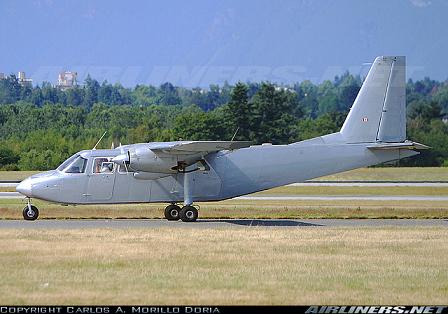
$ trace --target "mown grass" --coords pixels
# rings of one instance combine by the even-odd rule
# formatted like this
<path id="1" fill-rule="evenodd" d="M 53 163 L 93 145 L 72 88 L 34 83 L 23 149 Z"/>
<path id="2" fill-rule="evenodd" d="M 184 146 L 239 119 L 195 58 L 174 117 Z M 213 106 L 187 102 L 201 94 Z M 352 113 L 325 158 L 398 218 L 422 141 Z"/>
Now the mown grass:
<path id="1" fill-rule="evenodd" d="M 375 195 L 383 196 L 404 195 L 433 196 L 440 195 L 438 196 L 448 195 L 448 187 L 404 186 L 386 186 L 388 187 L 381 186 L 377 187 L 367 186 L 285 186 L 276 188 L 253 194 L 256 195 L 302 195 L 325 195 L 329 196 L 338 195 L 348 195 L 352 196 L 355 195 L 359 196 L 366 195 L 370 196 Z"/>
<path id="2" fill-rule="evenodd" d="M 333 175 L 322 177 L 314 180 L 346 181 L 426 181 L 448 181 L 448 167 L 386 167 L 384 168 L 365 168 L 357 169 Z M 22 180 L 29 176 L 38 172 L 39 171 L 0 171 L 0 180 Z"/>
<path id="3" fill-rule="evenodd" d="M 300 228 L 258 227 L 223 229 L 175 229 L 167 227 L 158 229 L 137 229 L 121 230 L 99 229 L 73 230 L 24 230 L 0 229 L 0 304 L 446 304 L 448 300 L 448 228 L 365 228 L 361 229 L 305 227 Z"/>
<path id="4" fill-rule="evenodd" d="M 39 171 L 0 171 L 0 181 L 20 181 L 34 174 L 39 173 Z"/>
<path id="5" fill-rule="evenodd" d="M 309 219 L 318 218 L 406 218 L 448 218 L 448 201 L 427 201 L 423 202 L 407 201 L 354 201 L 350 200 L 322 201 L 269 201 L 247 200 L 228 200 L 228 201 L 205 203 L 197 203 L 200 207 L 199 218 L 251 218 L 256 219 L 267 218 L 278 219 L 299 218 Z M 119 205 L 92 205 L 64 206 L 37 201 L 32 201 L 40 210 L 40 219 L 54 219 L 58 218 L 75 219 L 100 218 L 164 218 L 163 210 L 166 204 L 141 204 Z M 0 199 L 0 219 L 22 219 L 22 209 L 25 205 L 25 201 L 18 199 Z"/>
<path id="6" fill-rule="evenodd" d="M 327 176 L 315 179 L 315 180 L 344 181 L 448 181 L 448 167 L 386 167 L 382 168 L 362 168 Z"/>
<path id="7" fill-rule="evenodd" d="M 16 190 L 16 188 L 14 187 L 4 187 L 0 186 L 0 192 L 15 192 Z"/>

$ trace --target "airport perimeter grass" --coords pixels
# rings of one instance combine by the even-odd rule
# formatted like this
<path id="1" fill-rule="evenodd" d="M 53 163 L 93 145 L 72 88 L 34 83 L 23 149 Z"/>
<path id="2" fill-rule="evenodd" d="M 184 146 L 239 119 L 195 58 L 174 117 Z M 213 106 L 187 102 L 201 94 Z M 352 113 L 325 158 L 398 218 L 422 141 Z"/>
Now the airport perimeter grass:
<path id="1" fill-rule="evenodd" d="M 382 168 L 365 168 L 357 169 L 333 175 L 322 177 L 314 180 L 349 181 L 430 181 L 448 181 L 448 167 L 384 167 Z M 39 171 L 0 171 L 0 180 L 22 180 L 29 176 L 38 172 Z"/>
<path id="2" fill-rule="evenodd" d="M 448 228 L 331 228 L 309 227 L 294 228 L 276 227 L 246 227 L 241 228 L 197 229 L 189 228 L 175 229 L 171 228 L 116 230 L 106 229 L 66 230 L 24 230 L 0 229 L 0 304 L 444 304 L 448 303 Z"/>
<path id="3" fill-rule="evenodd" d="M 362 168 L 349 171 L 333 175 L 331 175 L 315 179 L 318 181 L 322 180 L 337 181 L 448 181 L 448 167 L 381 167 L 379 168 Z"/>

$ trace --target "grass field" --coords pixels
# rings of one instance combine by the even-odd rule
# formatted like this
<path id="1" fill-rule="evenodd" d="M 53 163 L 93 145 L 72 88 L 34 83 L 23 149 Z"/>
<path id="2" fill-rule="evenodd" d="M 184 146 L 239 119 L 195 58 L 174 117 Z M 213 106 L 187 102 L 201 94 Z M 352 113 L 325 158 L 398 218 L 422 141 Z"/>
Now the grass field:
<path id="1" fill-rule="evenodd" d="M 422 181 L 448 181 L 448 167 L 398 167 L 387 167 L 383 168 L 362 168 L 349 171 L 333 175 L 322 177 L 314 180 L 345 181 Z"/>
<path id="2" fill-rule="evenodd" d="M 0 228 L 0 304 L 245 304 L 446 304 L 448 300 L 448 229 L 437 227 L 326 228 L 314 227 L 287 228 L 283 227 L 253 227 L 206 229 L 165 227 L 156 229 L 13 230 Z M 323 201 L 319 200 L 295 201 L 228 200 L 223 202 L 200 203 L 200 218 L 401 218 L 448 218 L 448 201 Z M 163 218 L 163 204 L 64 206 L 33 200 L 40 210 L 40 219 L 75 218 Z M 288 186 L 257 193 L 263 195 L 448 195 L 448 187 L 304 187 Z M 372 168 L 356 170 L 318 180 L 448 181 L 448 168 Z M 22 219 L 21 209 L 26 205 L 21 199 L 0 199 L 0 219 Z M 0 180 L 18 180 L 31 174 L 0 172 Z"/>
<path id="3" fill-rule="evenodd" d="M 19 181 L 24 179 L 30 176 L 39 172 L 40 171 L 0 171 L 0 181 Z"/>
<path id="4" fill-rule="evenodd" d="M 402 167 L 398 168 L 392 167 L 388 167 L 384 168 L 365 168 L 357 169 L 333 175 L 322 177 L 314 180 L 347 181 L 359 181 L 357 180 L 366 181 L 448 181 L 448 167 L 443 168 L 433 167 L 417 168 L 419 167 Z M 0 171 L 0 180 L 22 180 L 29 176 L 38 172 L 39 171 Z"/>
<path id="5" fill-rule="evenodd" d="M 301 228 L 254 227 L 237 229 L 173 229 L 169 228 L 118 230 L 99 229 L 75 230 L 0 230 L 0 304 L 383 304 L 448 304 L 448 228 L 366 228 L 362 229 L 309 227 Z"/>
<path id="6" fill-rule="evenodd" d="M 253 194 L 256 195 L 322 195 L 355 195 L 359 196 L 376 195 L 388 196 L 409 195 L 430 196 L 441 195 L 448 195 L 448 187 L 404 186 L 382 186 L 378 187 L 366 186 L 294 186 L 285 186 L 283 187 L 276 188 Z"/>

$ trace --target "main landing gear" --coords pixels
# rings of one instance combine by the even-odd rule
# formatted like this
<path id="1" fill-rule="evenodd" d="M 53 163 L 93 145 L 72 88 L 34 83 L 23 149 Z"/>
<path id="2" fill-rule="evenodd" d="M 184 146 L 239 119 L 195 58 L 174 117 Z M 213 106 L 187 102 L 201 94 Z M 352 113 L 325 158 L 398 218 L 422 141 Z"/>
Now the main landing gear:
<path id="1" fill-rule="evenodd" d="M 30 199 L 28 199 L 28 203 L 27 204 L 23 210 L 23 216 L 25 220 L 27 220 L 32 221 L 37 219 L 39 215 L 39 211 L 37 207 L 31 204 Z"/>
<path id="2" fill-rule="evenodd" d="M 184 168 L 184 187 L 183 185 L 184 191 L 184 205 L 182 208 L 174 203 L 171 204 L 166 207 L 164 213 L 167 220 L 173 221 L 181 219 L 184 222 L 193 222 L 197 220 L 198 216 L 198 210 L 193 206 L 192 191 L 191 189 L 192 185 L 192 177 L 190 176 L 190 172 L 186 172 Z"/>
<path id="3" fill-rule="evenodd" d="M 190 205 L 183 206 L 182 209 L 180 206 L 173 204 L 169 204 L 165 209 L 164 214 L 165 212 L 165 217 L 167 220 L 174 221 L 181 219 L 184 222 L 193 222 L 197 220 L 198 216 L 198 210 L 194 206 Z"/>

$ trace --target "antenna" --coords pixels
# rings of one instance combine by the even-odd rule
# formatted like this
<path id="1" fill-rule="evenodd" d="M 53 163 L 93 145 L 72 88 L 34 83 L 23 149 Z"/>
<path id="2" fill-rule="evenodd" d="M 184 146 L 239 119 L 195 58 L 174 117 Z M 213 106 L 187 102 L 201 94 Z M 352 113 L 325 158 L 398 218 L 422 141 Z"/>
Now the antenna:
<path id="1" fill-rule="evenodd" d="M 97 145 L 99 144 L 107 132 L 108 131 L 105 131 L 98 141 L 92 149 L 92 150 L 96 150 Z"/>
<path id="2" fill-rule="evenodd" d="M 238 130 L 239 132 L 239 128 L 238 126 L 231 140 L 233 142 L 235 137 L 236 137 Z"/>

